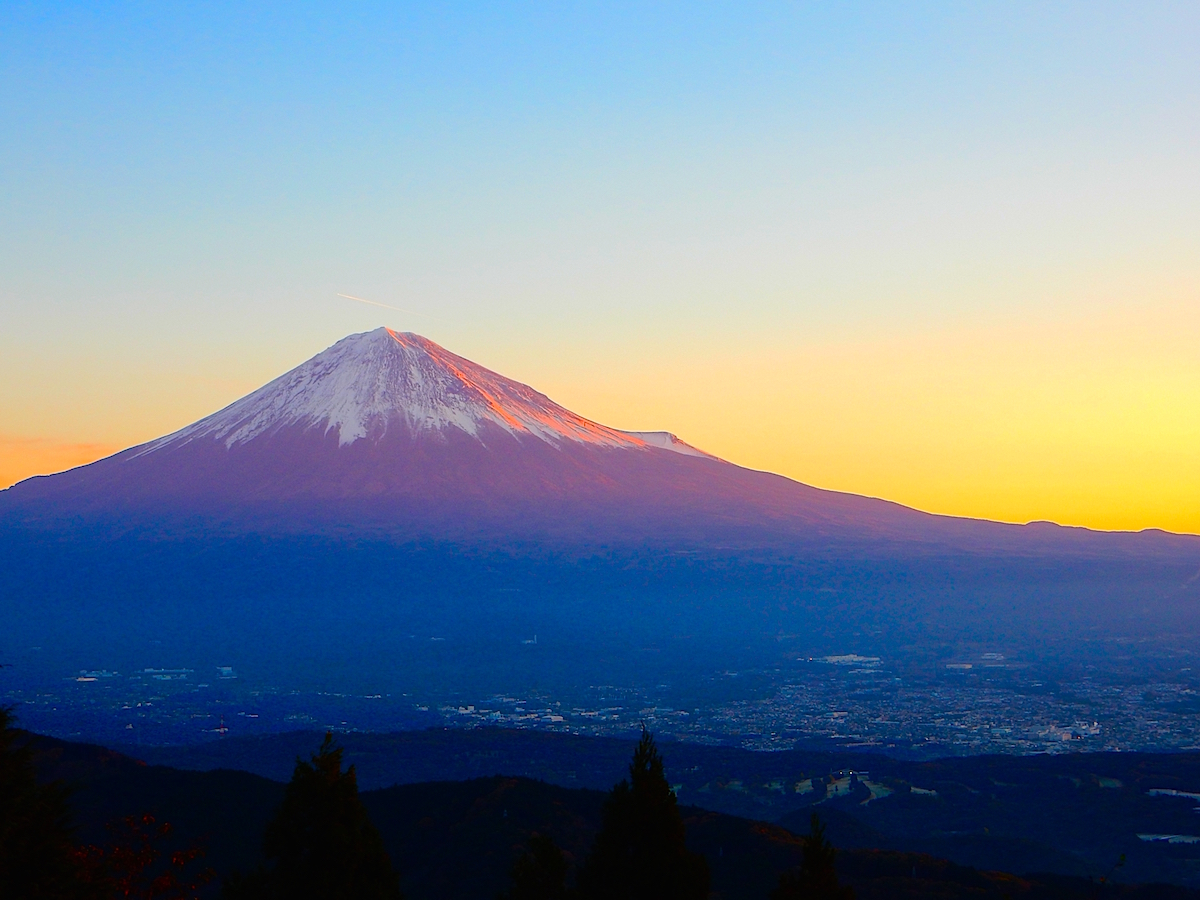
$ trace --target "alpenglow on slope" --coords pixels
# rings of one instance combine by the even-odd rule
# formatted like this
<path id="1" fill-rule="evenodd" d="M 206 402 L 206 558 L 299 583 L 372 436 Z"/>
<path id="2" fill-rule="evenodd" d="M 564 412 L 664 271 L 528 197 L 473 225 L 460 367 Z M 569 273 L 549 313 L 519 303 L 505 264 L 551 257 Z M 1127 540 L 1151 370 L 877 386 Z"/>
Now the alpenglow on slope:
<path id="1" fill-rule="evenodd" d="M 929 515 L 885 501 L 822 490 L 714 458 L 666 432 L 631 432 L 596 423 L 553 402 L 542 393 L 461 357 L 418 335 L 381 328 L 348 337 L 251 394 L 172 434 L 69 472 L 27 480 L 0 494 L 0 522 L 56 527 L 64 521 L 202 528 L 217 522 L 224 531 L 392 535 L 401 538 L 567 541 L 571 543 L 797 547 L 887 544 L 894 549 L 942 546 L 1037 551 L 1044 548 L 1142 551 L 1162 542 L 1139 536 L 1116 537 L 1049 526 L 1023 527 Z"/>
<path id="2" fill-rule="evenodd" d="M 210 438 L 224 444 L 227 449 L 292 427 L 315 432 L 323 439 L 336 436 L 339 448 L 363 440 L 379 442 L 392 431 L 410 438 L 441 436 L 454 429 L 485 443 L 502 432 L 511 437 L 537 439 L 557 447 L 568 441 L 598 446 L 642 449 L 653 446 L 697 456 L 705 455 L 665 433 L 623 432 L 592 422 L 556 404 L 541 393 L 458 356 L 419 335 L 383 328 L 349 337 L 232 405 L 146 447 L 145 454 Z"/>

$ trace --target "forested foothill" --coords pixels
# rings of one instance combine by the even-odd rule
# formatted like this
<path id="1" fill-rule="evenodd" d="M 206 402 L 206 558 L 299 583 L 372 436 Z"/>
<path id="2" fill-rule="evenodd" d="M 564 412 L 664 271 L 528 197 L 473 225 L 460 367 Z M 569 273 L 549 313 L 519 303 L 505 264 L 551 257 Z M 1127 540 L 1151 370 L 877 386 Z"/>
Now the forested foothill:
<path id="1" fill-rule="evenodd" d="M 1124 856 L 1118 877 L 1130 882 L 1169 882 L 1200 887 L 1200 842 L 1140 839 L 1138 835 L 1200 835 L 1194 792 L 1200 792 L 1200 753 L 1078 753 L 955 757 L 926 761 L 900 760 L 863 752 L 761 751 L 661 739 L 659 745 L 681 804 L 780 825 L 805 834 L 812 810 L 819 811 L 836 847 L 924 853 L 978 869 L 1018 872 L 1047 872 L 1084 878 L 1100 877 Z M 464 781 L 501 773 L 568 787 L 605 791 L 627 774 L 631 740 L 492 728 L 468 730 L 439 728 L 386 734 L 348 733 L 339 736 L 348 763 L 355 763 L 363 790 L 420 782 Z M 283 782 L 289 778 L 297 756 L 305 756 L 323 739 L 320 732 L 297 732 L 259 737 L 229 737 L 189 747 L 129 748 L 128 753 L 164 765 L 197 770 L 238 769 Z"/>
<path id="2" fill-rule="evenodd" d="M 1133 897 L 1200 898 L 1200 891 L 1177 885 L 1133 885 L 1120 856 L 1088 877 L 1047 874 L 1010 874 L 960 865 L 929 854 L 849 845 L 839 840 L 856 826 L 835 799 L 801 808 L 774 824 L 679 803 L 672 788 L 674 743 L 658 747 L 649 733 L 635 746 L 627 741 L 624 777 L 607 791 L 559 786 L 524 777 L 495 775 L 458 781 L 410 783 L 359 792 L 356 769 L 331 736 L 309 743 L 307 757 L 294 758 L 290 783 L 235 770 L 190 771 L 155 765 L 100 747 L 65 742 L 17 731 L 6 713 L 0 770 L 0 897 L 271 898 L 275 897 L 536 898 L 642 897 L 793 898 L 990 897 L 1052 898 Z"/>

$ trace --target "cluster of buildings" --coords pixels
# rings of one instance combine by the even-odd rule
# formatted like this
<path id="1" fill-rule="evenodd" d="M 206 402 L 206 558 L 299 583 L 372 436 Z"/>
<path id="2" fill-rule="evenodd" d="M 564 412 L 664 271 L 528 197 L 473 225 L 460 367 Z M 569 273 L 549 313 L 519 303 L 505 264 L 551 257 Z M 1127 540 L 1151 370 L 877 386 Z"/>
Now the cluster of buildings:
<path id="1" fill-rule="evenodd" d="M 543 728 L 601 735 L 623 735 L 643 724 L 681 739 L 710 743 L 730 743 L 753 749 L 773 750 L 804 746 L 814 749 L 864 749 L 908 758 L 987 753 L 1025 754 L 1082 751 L 1180 750 L 1200 748 L 1200 686 L 1185 668 L 1168 681 L 1162 675 L 1132 683 L 1116 673 L 1076 672 L 1073 678 L 1053 677 L 1043 668 L 1007 663 L 999 653 L 988 653 L 973 661 L 942 662 L 936 666 L 890 665 L 878 658 L 846 654 L 802 661 L 807 664 L 779 672 L 770 688 L 757 697 L 713 704 L 703 703 L 703 690 L 686 702 L 665 692 L 608 686 L 591 688 L 592 703 L 556 701 L 548 695 L 521 698 L 498 696 L 476 706 L 446 706 L 441 709 L 451 725 Z"/>
<path id="2" fill-rule="evenodd" d="M 801 659 L 751 673 L 723 672 L 685 688 L 599 685 L 567 697 L 544 692 L 438 702 L 436 698 L 380 693 L 361 696 L 259 688 L 243 683 L 230 666 L 197 671 L 187 668 L 144 668 L 127 674 L 106 670 L 82 671 L 50 687 L 7 691 L 0 703 L 14 704 L 25 727 L 71 737 L 111 742 L 188 743 L 223 734 L 307 728 L 386 731 L 436 724 L 546 729 L 598 735 L 628 735 L 642 726 L 679 739 L 771 750 L 795 747 L 862 749 L 910 759 L 963 754 L 1196 749 L 1200 741 L 1200 674 L 1167 661 L 1137 674 L 1093 665 L 1025 665 L 990 651 L 967 658 L 894 660 L 852 653 Z"/>

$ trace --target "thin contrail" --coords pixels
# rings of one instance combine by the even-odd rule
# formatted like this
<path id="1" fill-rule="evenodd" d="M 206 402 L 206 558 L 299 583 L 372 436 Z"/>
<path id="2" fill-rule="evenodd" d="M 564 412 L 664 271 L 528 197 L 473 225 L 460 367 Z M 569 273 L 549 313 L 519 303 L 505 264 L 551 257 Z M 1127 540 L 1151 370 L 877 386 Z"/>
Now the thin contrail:
<path id="1" fill-rule="evenodd" d="M 436 321 L 440 321 L 435 318 L 426 314 L 411 311 L 375 301 L 338 292 L 337 296 L 363 303 L 376 306 L 410 315 L 415 315 Z"/>
<path id="2" fill-rule="evenodd" d="M 405 310 L 399 309 L 399 308 L 378 302 L 354 296 L 341 293 L 338 293 L 337 296 L 348 299 L 401 312 L 408 312 Z"/>

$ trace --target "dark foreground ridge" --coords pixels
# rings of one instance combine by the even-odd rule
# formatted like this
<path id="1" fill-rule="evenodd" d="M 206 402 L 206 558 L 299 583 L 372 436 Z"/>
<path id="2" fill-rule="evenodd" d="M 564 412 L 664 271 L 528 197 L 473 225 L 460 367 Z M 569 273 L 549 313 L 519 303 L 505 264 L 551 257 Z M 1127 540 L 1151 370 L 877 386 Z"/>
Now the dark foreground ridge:
<path id="1" fill-rule="evenodd" d="M 1200 887 L 1200 842 L 1188 842 L 1200 829 L 1194 793 L 1200 792 L 1200 754 L 1118 753 L 958 757 L 913 763 L 865 753 L 792 751 L 767 753 L 681 742 L 660 743 L 681 802 L 743 818 L 773 822 L 794 830 L 807 831 L 809 812 L 819 810 L 837 847 L 926 853 L 977 868 L 1022 872 L 1036 871 L 1083 877 L 1103 874 L 1124 856 L 1121 875 L 1129 881 L 1164 881 Z M 434 729 L 383 734 L 343 734 L 340 739 L 364 789 L 403 783 L 470 780 L 503 772 L 565 787 L 605 790 L 623 776 L 630 748 L 629 740 L 489 728 L 473 730 Z M 295 759 L 321 741 L 317 731 L 226 739 L 189 747 L 128 749 L 149 761 L 196 770 L 241 769 L 280 781 L 289 778 Z"/>
<path id="2" fill-rule="evenodd" d="M 601 824 L 606 795 L 603 791 L 567 788 L 532 779 L 495 774 L 467 780 L 418 783 L 364 791 L 360 796 L 400 877 L 407 898 L 490 898 L 508 887 L 513 864 L 535 833 L 549 836 L 573 865 L 585 857 Z M 106 823 L 127 816 L 150 814 L 174 825 L 173 838 L 183 847 L 200 841 L 207 849 L 206 861 L 221 877 L 234 869 L 251 870 L 259 864 L 263 831 L 284 796 L 284 784 L 257 775 L 225 769 L 199 772 L 146 764 L 104 748 L 30 736 L 41 778 L 61 778 L 75 786 L 71 799 L 82 843 L 103 841 Z M 1119 873 L 1116 883 L 1100 885 L 1095 879 L 1060 875 L 1010 875 L 964 866 L 924 853 L 842 846 L 836 860 L 840 880 L 854 889 L 858 898 L 937 897 L 1091 898 L 1095 897 L 1200 898 L 1200 891 L 1179 886 L 1127 884 Z M 775 887 L 781 873 L 799 865 L 803 854 L 797 833 L 781 826 L 687 805 L 680 807 L 690 850 L 706 858 L 714 898 L 766 898 Z M 854 820 L 829 802 L 820 807 L 836 846 Z M 664 745 L 668 778 L 677 776 L 680 744 Z M 308 734 L 307 752 L 318 745 Z"/>

